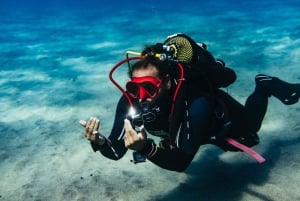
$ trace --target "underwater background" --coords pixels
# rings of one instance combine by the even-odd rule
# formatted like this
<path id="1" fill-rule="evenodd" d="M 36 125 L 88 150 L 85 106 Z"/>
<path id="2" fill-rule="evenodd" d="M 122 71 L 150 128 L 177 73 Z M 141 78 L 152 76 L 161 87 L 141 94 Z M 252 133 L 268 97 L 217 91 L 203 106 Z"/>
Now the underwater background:
<path id="1" fill-rule="evenodd" d="M 92 200 L 111 201 L 170 201 L 188 200 L 227 201 L 293 201 L 300 200 L 299 184 L 300 180 L 300 105 L 284 106 L 276 99 L 270 99 L 268 112 L 260 133 L 261 143 L 254 148 L 268 160 L 263 164 L 258 164 L 244 153 L 226 153 L 210 145 L 202 146 L 190 167 L 183 174 L 164 170 L 148 162 L 135 165 L 130 162 L 131 156 L 130 152 L 119 161 L 111 161 L 94 152 L 84 137 L 82 127 L 78 124 L 79 120 L 95 116 L 101 119 L 101 131 L 107 136 L 110 132 L 114 117 L 115 106 L 121 94 L 109 81 L 108 74 L 110 70 L 116 63 L 125 58 L 125 50 L 140 51 L 146 45 L 164 41 L 168 35 L 179 32 L 187 34 L 197 41 L 206 43 L 210 52 L 217 58 L 223 59 L 227 65 L 236 71 L 238 78 L 234 84 L 225 90 L 238 100 L 243 103 L 255 87 L 254 76 L 259 73 L 273 75 L 292 82 L 300 82 L 300 2 L 296 0 L 268 0 L 262 1 L 254 0 L 238 1 L 234 0 L 178 1 L 102 1 L 91 0 L 75 1 L 0 0 L 0 184 L 0 201 L 46 201 L 69 200 L 88 201 Z M 125 83 L 127 79 L 126 66 L 114 77 L 121 83 Z"/>

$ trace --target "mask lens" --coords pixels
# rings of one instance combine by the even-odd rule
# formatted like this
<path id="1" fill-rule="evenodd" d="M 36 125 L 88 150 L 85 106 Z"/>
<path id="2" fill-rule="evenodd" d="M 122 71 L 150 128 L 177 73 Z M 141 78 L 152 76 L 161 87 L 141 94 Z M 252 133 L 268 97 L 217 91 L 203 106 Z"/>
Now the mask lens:
<path id="1" fill-rule="evenodd" d="M 156 94 L 158 90 L 158 87 L 153 84 L 154 83 L 148 82 L 145 82 L 141 83 L 141 85 L 147 92 L 151 97 L 154 97 Z"/>
<path id="2" fill-rule="evenodd" d="M 133 98 L 137 98 L 138 96 L 139 89 L 139 85 L 137 83 L 129 82 L 126 84 L 127 93 L 128 91 L 129 95 L 133 97 Z"/>

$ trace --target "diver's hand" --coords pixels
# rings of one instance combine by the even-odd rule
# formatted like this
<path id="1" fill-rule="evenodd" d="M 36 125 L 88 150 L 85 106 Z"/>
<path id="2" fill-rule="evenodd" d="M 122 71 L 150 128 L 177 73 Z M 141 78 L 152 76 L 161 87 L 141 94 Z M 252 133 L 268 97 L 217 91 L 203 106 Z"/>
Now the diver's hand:
<path id="1" fill-rule="evenodd" d="M 99 130 L 100 123 L 99 119 L 98 119 L 94 117 L 90 117 L 90 118 L 87 122 L 83 120 L 79 120 L 81 121 L 79 122 L 81 126 L 85 127 L 85 129 L 84 136 L 90 141 L 96 144 L 103 145 L 105 142 L 105 137 L 99 133 L 98 128 Z"/>
<path id="2" fill-rule="evenodd" d="M 124 121 L 125 135 L 124 139 L 125 145 L 125 147 L 132 150 L 139 151 L 145 147 L 147 142 L 146 132 L 145 131 L 143 125 L 141 128 L 141 132 L 138 133 L 133 129 L 131 124 L 128 119 L 125 119 Z"/>

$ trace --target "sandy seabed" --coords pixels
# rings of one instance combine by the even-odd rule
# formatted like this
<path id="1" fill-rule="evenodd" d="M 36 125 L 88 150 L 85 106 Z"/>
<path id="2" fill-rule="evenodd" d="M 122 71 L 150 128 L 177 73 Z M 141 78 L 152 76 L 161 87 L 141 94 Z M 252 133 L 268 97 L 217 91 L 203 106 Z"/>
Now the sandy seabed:
<path id="1" fill-rule="evenodd" d="M 8 18 L 2 18 L 1 28 L 13 38 L 0 37 L 2 43 L 0 81 L 0 146 L 0 201 L 55 201 L 59 200 L 76 201 L 169 201 L 190 200 L 213 201 L 293 201 L 300 200 L 300 193 L 298 189 L 300 178 L 300 135 L 299 131 L 300 103 L 290 106 L 282 105 L 278 100 L 270 98 L 269 109 L 260 133 L 261 141 L 254 149 L 265 157 L 267 161 L 261 165 L 244 153 L 224 153 L 219 149 L 210 145 L 202 146 L 190 167 L 182 174 L 161 169 L 148 161 L 137 165 L 131 163 L 131 150 L 120 161 L 111 161 L 94 152 L 83 135 L 83 131 L 78 122 L 91 116 L 98 116 L 101 121 L 101 131 L 108 135 L 113 122 L 114 108 L 121 93 L 109 83 L 108 74 L 111 67 L 123 57 L 124 50 L 130 49 L 137 50 L 143 47 L 144 42 L 156 43 L 159 39 L 163 41 L 166 35 L 178 32 L 177 23 L 150 31 L 148 35 L 134 34 L 138 29 L 144 30 L 150 22 L 156 25 L 162 20 L 159 14 L 154 12 L 154 18 L 143 22 L 133 20 L 135 10 L 119 12 L 121 16 L 131 16 L 132 21 L 117 16 L 103 20 L 95 21 L 92 14 L 85 20 L 77 16 L 63 14 L 41 18 L 17 15 L 19 20 L 8 23 Z M 210 18 L 213 24 L 220 24 L 213 37 L 209 34 L 211 30 L 202 30 L 203 37 L 215 55 L 224 59 L 238 73 L 238 81 L 226 90 L 243 103 L 254 88 L 254 76 L 259 73 L 267 73 L 294 82 L 299 82 L 300 40 L 292 25 L 299 25 L 299 13 L 287 8 L 288 12 L 280 12 L 282 22 L 289 19 L 286 23 L 266 26 L 240 11 L 228 10 L 220 16 L 216 15 Z M 178 21 L 184 26 L 179 30 L 196 36 L 199 30 L 194 27 L 208 27 L 204 16 L 183 12 L 179 15 L 165 16 Z M 123 83 L 127 78 L 123 70 L 117 76 Z M 273 16 L 270 10 L 262 19 Z M 120 31 L 122 26 L 127 26 L 128 31 Z M 232 24 L 221 24 L 222 19 Z M 291 14 L 295 18 L 287 18 Z"/>

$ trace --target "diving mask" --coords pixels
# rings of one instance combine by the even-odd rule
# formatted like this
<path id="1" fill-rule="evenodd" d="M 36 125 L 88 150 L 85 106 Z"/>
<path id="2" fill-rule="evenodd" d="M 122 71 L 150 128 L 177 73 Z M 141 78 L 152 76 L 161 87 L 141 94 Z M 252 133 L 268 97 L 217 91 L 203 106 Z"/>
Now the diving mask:
<path id="1" fill-rule="evenodd" d="M 157 77 L 149 76 L 146 76 L 142 77 L 134 77 L 130 80 L 132 81 L 127 82 L 126 87 L 127 93 L 133 98 L 137 98 L 141 99 L 152 98 L 156 97 L 158 93 L 162 83 L 162 80 L 155 78 Z"/>

